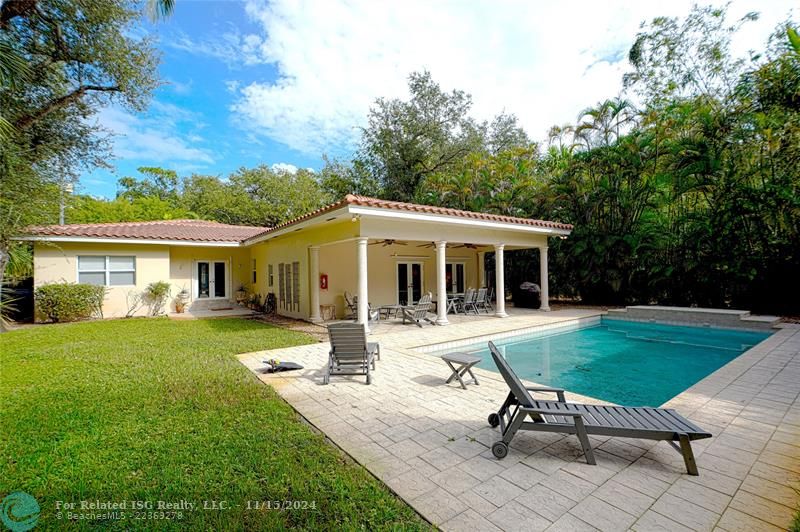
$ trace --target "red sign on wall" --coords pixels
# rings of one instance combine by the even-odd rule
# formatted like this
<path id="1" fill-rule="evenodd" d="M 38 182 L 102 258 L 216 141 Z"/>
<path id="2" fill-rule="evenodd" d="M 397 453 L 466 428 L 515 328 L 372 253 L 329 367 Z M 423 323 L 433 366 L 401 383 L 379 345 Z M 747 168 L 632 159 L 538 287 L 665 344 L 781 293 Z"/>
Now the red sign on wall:
<path id="1" fill-rule="evenodd" d="M 320 289 L 323 290 L 327 290 L 328 288 L 328 275 L 326 274 L 321 274 L 320 277 Z"/>

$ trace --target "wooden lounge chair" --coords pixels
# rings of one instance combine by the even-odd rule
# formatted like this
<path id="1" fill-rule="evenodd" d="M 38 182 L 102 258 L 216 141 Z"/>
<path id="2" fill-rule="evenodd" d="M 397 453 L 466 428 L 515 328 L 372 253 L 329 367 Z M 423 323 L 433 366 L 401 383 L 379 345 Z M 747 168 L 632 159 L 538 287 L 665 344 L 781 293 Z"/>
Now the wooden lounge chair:
<path id="1" fill-rule="evenodd" d="M 366 383 L 371 384 L 370 369 L 375 370 L 375 360 L 380 358 L 380 347 L 378 343 L 367 342 L 365 330 L 362 324 L 345 322 L 328 325 L 328 329 L 331 347 L 329 354 L 329 360 L 323 382 L 328 385 L 331 375 L 366 375 Z"/>
<path id="2" fill-rule="evenodd" d="M 691 441 L 712 436 L 681 416 L 672 409 L 641 407 L 625 407 L 571 403 L 565 401 L 564 390 L 545 387 L 525 387 L 492 342 L 488 342 L 490 350 L 499 371 L 510 389 L 509 395 L 498 412 L 490 414 L 488 421 L 492 427 L 500 426 L 503 439 L 493 444 L 492 451 L 496 458 L 501 459 L 507 455 L 509 444 L 518 430 L 526 430 L 574 434 L 578 437 L 588 464 L 595 465 L 595 460 L 588 436 L 593 435 L 658 440 L 665 440 L 683 456 L 689 475 L 699 475 L 691 446 Z M 551 392 L 557 395 L 557 401 L 535 399 L 529 392 Z"/>
<path id="3" fill-rule="evenodd" d="M 434 320 L 428 317 L 427 315 L 432 306 L 432 294 L 428 292 L 420 298 L 418 302 L 414 305 L 403 309 L 403 323 L 410 321 L 419 327 L 423 327 L 423 322 L 427 321 L 432 324 L 435 324 Z"/>

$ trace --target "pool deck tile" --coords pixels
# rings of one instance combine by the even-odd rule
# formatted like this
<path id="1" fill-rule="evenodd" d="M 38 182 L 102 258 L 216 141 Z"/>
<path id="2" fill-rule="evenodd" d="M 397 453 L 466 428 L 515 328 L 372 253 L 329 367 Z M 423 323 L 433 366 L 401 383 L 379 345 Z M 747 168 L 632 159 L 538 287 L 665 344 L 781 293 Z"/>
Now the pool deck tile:
<path id="1" fill-rule="evenodd" d="M 592 438 L 599 466 L 587 466 L 574 437 L 551 434 L 519 433 L 507 458 L 498 462 L 488 449 L 499 433 L 486 424 L 487 415 L 498 408 L 508 391 L 498 374 L 477 368 L 479 386 L 469 384 L 467 391 L 443 382 L 449 371 L 436 357 L 418 350 L 446 341 L 457 347 L 470 339 L 541 326 L 553 329 L 597 320 L 598 312 L 577 309 L 546 312 L 515 310 L 509 318 L 454 319 L 450 326 L 422 328 L 383 323 L 373 330 L 370 341 L 380 341 L 383 355 L 368 387 L 362 377 L 335 377 L 328 386 L 320 384 L 329 346 L 323 343 L 240 355 L 240 361 L 273 388 L 311 424 L 382 481 L 432 523 L 446 531 L 475 530 L 775 530 L 786 529 L 798 504 L 797 490 L 800 486 L 800 327 L 784 324 L 776 333 L 665 404 L 714 434 L 713 438 L 693 443 L 700 472 L 698 478 L 686 475 L 681 457 L 665 444 L 639 440 Z M 274 375 L 264 374 L 262 360 L 275 357 L 299 362 L 307 369 Z M 569 401 L 601 402 L 567 392 Z"/>

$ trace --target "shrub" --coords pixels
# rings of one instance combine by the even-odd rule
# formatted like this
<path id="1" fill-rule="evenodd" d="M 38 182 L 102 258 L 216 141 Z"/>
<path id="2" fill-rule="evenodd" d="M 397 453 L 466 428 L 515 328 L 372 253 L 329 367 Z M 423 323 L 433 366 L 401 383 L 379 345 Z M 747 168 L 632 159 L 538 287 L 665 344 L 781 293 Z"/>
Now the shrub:
<path id="1" fill-rule="evenodd" d="M 144 292 L 145 298 L 150 308 L 150 314 L 153 316 L 159 316 L 163 311 L 164 306 L 171 292 L 171 284 L 165 281 L 159 281 L 148 284 Z"/>
<path id="2" fill-rule="evenodd" d="M 35 303 L 37 315 L 41 318 L 54 322 L 72 321 L 94 317 L 102 317 L 102 306 L 106 291 L 106 287 L 86 284 L 64 283 L 54 283 L 41 286 L 35 290 Z"/>

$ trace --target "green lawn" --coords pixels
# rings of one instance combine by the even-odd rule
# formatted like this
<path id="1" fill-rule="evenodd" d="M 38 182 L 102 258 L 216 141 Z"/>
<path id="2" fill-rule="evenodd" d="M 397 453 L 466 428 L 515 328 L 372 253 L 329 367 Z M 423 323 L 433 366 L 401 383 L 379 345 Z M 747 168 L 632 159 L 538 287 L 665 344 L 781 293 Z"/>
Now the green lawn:
<path id="1" fill-rule="evenodd" d="M 226 501 L 230 509 L 184 511 L 182 521 L 135 520 L 75 523 L 82 529 L 99 524 L 111 528 L 274 529 L 297 527 L 312 529 L 426 528 L 413 511 L 364 470 L 345 461 L 337 451 L 298 420 L 292 409 L 239 363 L 233 354 L 313 342 L 309 336 L 250 321 L 227 319 L 176 322 L 166 319 L 131 319 L 37 327 L 0 334 L 0 497 L 18 489 L 34 495 L 41 508 L 40 527 L 54 528 L 65 523 L 56 520 L 55 501 L 107 500 L 112 501 Z M 316 508 L 281 511 L 246 509 L 247 500 L 313 501 Z"/>

